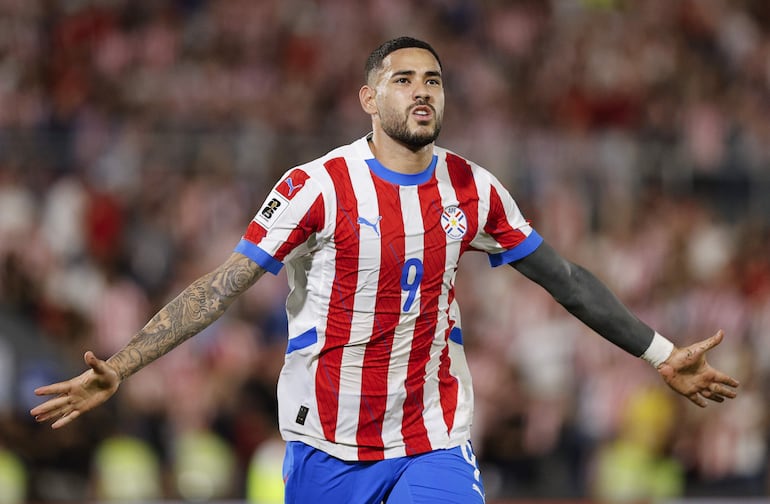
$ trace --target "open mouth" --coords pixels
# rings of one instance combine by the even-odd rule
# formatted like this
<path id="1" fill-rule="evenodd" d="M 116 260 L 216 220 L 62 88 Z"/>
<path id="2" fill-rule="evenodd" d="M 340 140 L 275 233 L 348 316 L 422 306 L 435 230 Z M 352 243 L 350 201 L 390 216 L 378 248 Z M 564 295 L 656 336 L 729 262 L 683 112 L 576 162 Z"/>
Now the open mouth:
<path id="1" fill-rule="evenodd" d="M 415 117 L 420 122 L 424 121 L 428 121 L 433 118 L 434 114 L 432 107 L 425 105 L 419 105 L 412 108 L 411 115 Z"/>

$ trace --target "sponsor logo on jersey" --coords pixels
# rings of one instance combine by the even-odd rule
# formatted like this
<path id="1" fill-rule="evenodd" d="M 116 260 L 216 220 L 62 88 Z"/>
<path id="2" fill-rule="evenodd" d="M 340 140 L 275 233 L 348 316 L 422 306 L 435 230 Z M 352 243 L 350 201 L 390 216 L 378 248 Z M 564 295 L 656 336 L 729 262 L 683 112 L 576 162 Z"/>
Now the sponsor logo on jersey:
<path id="1" fill-rule="evenodd" d="M 288 205 L 288 201 L 281 195 L 274 191 L 273 191 L 266 201 L 266 203 L 258 213 L 255 220 L 256 220 L 266 228 L 269 228 L 281 213 L 285 210 Z"/>
<path id="2" fill-rule="evenodd" d="M 441 217 L 441 223 L 442 227 L 448 236 L 453 239 L 458 240 L 462 238 L 466 234 L 468 225 L 466 217 L 463 211 L 457 206 L 452 205 L 444 208 Z"/>
<path id="3" fill-rule="evenodd" d="M 378 216 L 370 221 L 363 217 L 359 216 L 357 220 L 358 224 L 361 225 L 363 224 L 372 228 L 378 237 L 380 236 L 380 232 L 378 228 L 380 220 L 382 219 L 382 216 Z"/>
<path id="4" fill-rule="evenodd" d="M 269 219 L 273 216 L 275 212 L 279 209 L 282 204 L 277 198 L 272 198 L 261 211 L 261 214 L 264 218 Z"/>

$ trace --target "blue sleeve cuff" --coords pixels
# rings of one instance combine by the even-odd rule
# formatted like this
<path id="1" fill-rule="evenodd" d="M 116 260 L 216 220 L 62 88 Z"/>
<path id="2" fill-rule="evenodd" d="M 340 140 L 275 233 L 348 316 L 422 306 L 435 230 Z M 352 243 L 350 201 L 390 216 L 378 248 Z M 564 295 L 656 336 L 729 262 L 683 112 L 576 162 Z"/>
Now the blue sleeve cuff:
<path id="1" fill-rule="evenodd" d="M 512 249 L 506 251 L 501 253 L 489 255 L 489 261 L 492 267 L 496 267 L 501 265 L 510 263 L 523 258 L 535 251 L 543 241 L 543 239 L 534 229 L 525 240 Z"/>
<path id="2" fill-rule="evenodd" d="M 284 264 L 277 260 L 254 243 L 245 239 L 242 239 L 235 248 L 234 251 L 242 254 L 255 262 L 267 271 L 275 275 L 279 273 Z"/>

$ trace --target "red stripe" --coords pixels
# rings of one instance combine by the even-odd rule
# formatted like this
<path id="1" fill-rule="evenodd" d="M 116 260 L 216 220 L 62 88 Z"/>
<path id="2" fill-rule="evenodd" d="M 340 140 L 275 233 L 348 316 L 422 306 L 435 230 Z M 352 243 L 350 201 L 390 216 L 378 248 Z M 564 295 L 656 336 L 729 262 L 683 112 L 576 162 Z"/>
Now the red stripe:
<path id="1" fill-rule="evenodd" d="M 311 234 L 320 230 L 324 227 L 324 204 L 322 195 L 319 195 L 283 244 L 277 250 L 274 257 L 277 260 L 282 262 L 287 254 L 291 252 L 295 247 L 305 242 Z"/>
<path id="2" fill-rule="evenodd" d="M 423 277 L 420 286 L 420 314 L 416 322 L 407 371 L 406 392 L 402 430 L 407 456 L 432 450 L 423 418 L 424 406 L 424 387 L 426 379 L 426 367 L 430 359 L 430 352 L 436 330 L 438 315 L 438 300 L 442 290 L 443 278 L 446 266 L 446 244 L 447 236 L 440 223 L 441 214 L 443 210 L 436 180 L 428 184 L 421 185 L 418 189 L 424 232 Z"/>
<path id="3" fill-rule="evenodd" d="M 478 205 L 479 197 L 477 188 L 471 167 L 467 161 L 453 154 L 447 154 L 447 165 L 449 177 L 457 198 L 459 208 L 463 211 L 467 220 L 467 230 L 462 240 L 461 253 L 466 251 L 469 247 L 478 230 Z"/>
<path id="4" fill-rule="evenodd" d="M 298 245 L 305 242 L 311 234 L 323 228 L 324 224 L 324 205 L 322 196 L 319 195 L 302 218 L 295 229 L 291 232 L 289 236 L 276 252 L 274 258 L 279 261 L 283 261 L 286 255 Z M 255 221 L 251 221 L 243 237 L 253 243 L 258 245 L 267 234 L 266 229 Z"/>
<path id="5" fill-rule="evenodd" d="M 385 217 L 380 221 L 381 245 L 381 265 L 379 273 L 373 333 L 365 351 L 362 374 L 361 399 L 357 440 L 360 460 L 379 460 L 384 458 L 382 431 L 388 396 L 388 373 L 394 334 L 399 321 L 401 306 L 401 296 L 400 275 L 393 272 L 400 272 L 404 262 L 404 230 L 398 186 L 386 182 L 373 176 L 380 214 Z"/>
<path id="6" fill-rule="evenodd" d="M 333 182 L 338 202 L 334 240 L 337 245 L 335 276 L 333 282 L 325 336 L 325 342 L 319 356 L 316 374 L 316 395 L 320 420 L 327 440 L 335 443 L 339 401 L 340 371 L 344 345 L 349 342 L 354 298 L 357 283 L 359 238 L 357 231 L 357 203 L 344 159 L 338 158 L 326 162 L 325 166 Z"/>
<path id="7" fill-rule="evenodd" d="M 447 430 L 447 434 L 450 435 L 454 422 L 458 400 L 458 381 L 456 377 L 452 376 L 450 372 L 451 360 L 449 356 L 449 335 L 455 323 L 451 323 L 445 334 L 445 341 L 446 345 L 442 350 L 440 357 L 439 378 L 439 386 L 440 400 L 443 412 L 444 420 Z"/>
<path id="8" fill-rule="evenodd" d="M 251 221 L 248 226 L 246 231 L 243 237 L 248 240 L 258 245 L 266 235 L 267 231 L 260 225 L 256 221 Z"/>
<path id="9" fill-rule="evenodd" d="M 306 172 L 300 169 L 294 169 L 278 184 L 276 186 L 276 190 L 286 198 L 290 200 L 297 195 L 297 194 L 304 186 L 306 181 L 309 177 Z"/>
<path id="10" fill-rule="evenodd" d="M 490 235 L 503 247 L 507 249 L 511 249 L 526 239 L 526 235 L 517 229 L 513 228 L 508 221 L 502 201 L 495 187 L 491 185 L 490 190 L 490 210 L 484 230 Z"/>

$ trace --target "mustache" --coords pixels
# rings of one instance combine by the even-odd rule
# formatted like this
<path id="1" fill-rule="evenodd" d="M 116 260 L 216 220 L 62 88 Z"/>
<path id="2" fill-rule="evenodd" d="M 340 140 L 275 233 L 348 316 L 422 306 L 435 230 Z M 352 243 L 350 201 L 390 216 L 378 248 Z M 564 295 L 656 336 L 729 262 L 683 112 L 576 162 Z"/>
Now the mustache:
<path id="1" fill-rule="evenodd" d="M 429 103 L 427 101 L 423 100 L 419 100 L 407 108 L 407 112 L 409 113 L 415 108 L 421 106 L 430 108 L 433 113 L 435 114 L 436 112 L 435 108 Z"/>

